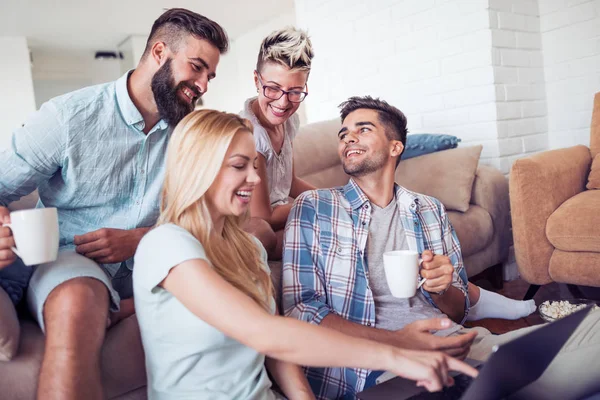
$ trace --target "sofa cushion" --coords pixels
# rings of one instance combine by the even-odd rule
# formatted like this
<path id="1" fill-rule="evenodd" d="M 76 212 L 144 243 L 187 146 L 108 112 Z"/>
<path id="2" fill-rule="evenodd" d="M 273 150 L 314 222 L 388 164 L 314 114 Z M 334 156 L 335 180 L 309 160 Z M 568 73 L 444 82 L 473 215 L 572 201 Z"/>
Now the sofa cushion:
<path id="1" fill-rule="evenodd" d="M 5 291 L 0 286 L 0 361 L 8 361 L 12 359 L 17 352 L 19 343 L 20 327 L 19 322 L 13 302 Z"/>
<path id="2" fill-rule="evenodd" d="M 597 154 L 594 159 L 592 163 L 591 170 L 588 178 L 587 189 L 589 190 L 596 189 L 600 189 L 600 154 Z"/>
<path id="3" fill-rule="evenodd" d="M 557 249 L 565 251 L 577 251 L 600 252 L 600 211 L 600 191 L 591 190 L 583 192 L 571 198 L 563 203 L 548 219 L 546 227 L 546 235 L 551 244 Z"/>
<path id="4" fill-rule="evenodd" d="M 448 211 L 449 219 L 457 234 L 461 247 L 464 258 L 476 253 L 490 244 L 493 238 L 494 228 L 491 216 L 486 210 L 476 205 L 472 205 L 466 212 Z"/>
<path id="5" fill-rule="evenodd" d="M 471 197 L 472 188 L 481 152 L 482 146 L 478 145 L 442 151 L 407 160 L 400 162 L 396 172 L 396 182 L 410 190 L 434 197 L 441 201 L 447 209 L 464 212 L 468 210 Z"/>

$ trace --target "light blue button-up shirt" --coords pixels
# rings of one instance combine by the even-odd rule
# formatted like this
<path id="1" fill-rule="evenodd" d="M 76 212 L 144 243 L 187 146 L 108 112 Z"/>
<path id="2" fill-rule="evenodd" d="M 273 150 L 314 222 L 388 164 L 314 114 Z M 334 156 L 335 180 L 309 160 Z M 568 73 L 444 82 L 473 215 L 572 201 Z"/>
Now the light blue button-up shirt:
<path id="1" fill-rule="evenodd" d="M 128 95 L 127 84 L 129 72 L 116 81 L 86 88 L 51 99 L 28 119 L 25 124 L 13 133 L 11 148 L 0 153 L 0 204 L 6 205 L 38 189 L 40 198 L 37 207 L 54 207 L 58 209 L 61 249 L 74 248 L 74 236 L 103 228 L 131 229 L 155 225 L 159 212 L 159 198 L 164 177 L 164 163 L 171 130 L 164 120 L 159 121 L 148 134 L 144 134 L 144 120 Z M 118 269 L 120 264 L 105 264 L 106 269 L 113 275 Z M 133 268 L 133 258 L 126 261 L 129 268 Z"/>

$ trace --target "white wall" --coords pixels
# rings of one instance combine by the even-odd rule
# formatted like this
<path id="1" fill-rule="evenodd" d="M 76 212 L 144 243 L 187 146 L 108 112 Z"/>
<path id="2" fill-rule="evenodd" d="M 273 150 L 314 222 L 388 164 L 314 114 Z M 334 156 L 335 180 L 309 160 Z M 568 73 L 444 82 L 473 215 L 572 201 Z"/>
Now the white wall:
<path id="1" fill-rule="evenodd" d="M 495 83 L 488 0 L 389 0 L 377 2 L 377 8 L 368 2 L 337 0 L 296 0 L 296 13 L 300 27 L 308 29 L 313 41 L 316 56 L 309 84 L 311 93 L 306 102 L 307 117 L 309 122 L 338 117 L 338 103 L 353 95 L 368 95 L 378 96 L 396 106 L 406 113 L 410 132 L 437 132 L 454 134 L 462 138 L 464 145 L 481 143 L 485 146 L 482 157 L 486 163 L 498 163 L 498 136 Z"/>
<path id="2" fill-rule="evenodd" d="M 5 55 L 0 65 L 0 149 L 9 148 L 12 131 L 23 124 L 29 114 L 35 110 L 35 102 L 30 63 L 29 51 L 26 38 L 22 37 L 0 37 L 0 47 Z"/>
<path id="3" fill-rule="evenodd" d="M 256 90 L 253 79 L 253 75 L 260 45 L 265 36 L 275 30 L 290 25 L 295 25 L 295 14 L 291 9 L 290 12 L 281 15 L 263 24 L 231 41 L 229 52 L 222 57 L 217 70 L 217 77 L 210 83 L 208 92 L 203 98 L 205 107 L 236 113 L 241 110 L 246 99 L 256 95 Z"/>
<path id="4" fill-rule="evenodd" d="M 119 52 L 123 55 L 123 59 L 120 60 L 120 64 L 121 74 L 125 74 L 128 70 L 136 68 L 145 50 L 148 35 L 131 35 L 117 46 Z"/>
<path id="5" fill-rule="evenodd" d="M 498 158 L 494 164 L 506 174 L 514 160 L 548 148 L 546 95 L 543 68 L 539 13 L 537 0 L 490 0 L 490 25 L 492 36 L 492 49 L 496 90 L 496 104 L 498 124 Z"/>
<path id="6" fill-rule="evenodd" d="M 111 81 L 117 79 L 121 76 L 120 63 L 119 59 L 95 60 L 93 51 L 55 53 L 36 50 L 32 51 L 33 61 L 32 75 L 38 109 L 45 102 L 54 97 L 88 86 Z"/>
<path id="7" fill-rule="evenodd" d="M 539 0 L 541 19 L 541 33 L 544 52 L 544 65 L 549 116 L 549 139 L 551 148 L 569 147 L 578 144 L 590 145 L 590 126 L 594 92 L 600 92 L 600 0 Z"/>

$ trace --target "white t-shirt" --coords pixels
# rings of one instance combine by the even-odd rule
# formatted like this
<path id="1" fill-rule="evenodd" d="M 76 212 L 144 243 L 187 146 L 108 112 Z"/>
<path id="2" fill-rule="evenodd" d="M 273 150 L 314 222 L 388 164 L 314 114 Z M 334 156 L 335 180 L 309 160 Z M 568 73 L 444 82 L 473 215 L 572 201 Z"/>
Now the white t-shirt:
<path id="1" fill-rule="evenodd" d="M 271 400 L 276 398 L 270 388 L 271 384 L 264 366 L 265 356 L 227 336 L 192 313 L 169 292 L 157 285 L 165 279 L 171 269 L 185 261 L 193 259 L 207 259 L 203 247 L 197 239 L 186 230 L 174 224 L 165 224 L 157 227 L 144 236 L 137 249 L 133 274 L 133 284 L 136 309 L 145 355 L 148 384 L 148 399 L 153 400 L 210 399 L 244 399 Z M 261 250 L 265 267 L 268 271 L 266 252 L 260 242 L 256 241 Z"/>
<path id="2" fill-rule="evenodd" d="M 254 97 L 247 100 L 244 105 L 244 109 L 239 113 L 240 116 L 249 120 L 252 124 L 254 128 L 254 135 L 257 152 L 265 157 L 266 161 L 266 167 L 271 206 L 273 207 L 287 203 L 291 190 L 293 167 L 293 152 L 292 143 L 298 131 L 300 123 L 299 118 L 297 114 L 292 115 L 284 124 L 284 138 L 283 145 L 279 154 L 274 151 L 268 134 L 252 110 L 251 104 L 258 98 Z"/>

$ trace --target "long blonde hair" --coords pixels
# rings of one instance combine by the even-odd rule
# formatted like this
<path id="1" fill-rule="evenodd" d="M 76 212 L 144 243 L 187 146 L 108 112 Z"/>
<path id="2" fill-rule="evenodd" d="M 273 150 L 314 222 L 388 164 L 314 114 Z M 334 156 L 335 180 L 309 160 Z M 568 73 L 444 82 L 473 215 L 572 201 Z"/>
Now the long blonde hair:
<path id="1" fill-rule="evenodd" d="M 221 168 L 229 146 L 235 134 L 241 130 L 254 131 L 250 122 L 236 115 L 212 110 L 197 110 L 186 116 L 175 128 L 167 150 L 166 169 L 162 195 L 161 210 L 157 225 L 170 223 L 175 224 L 187 230 L 201 243 L 212 266 L 224 279 L 250 297 L 265 309 L 270 310 L 270 300 L 273 290 L 271 279 L 263 266 L 260 253 L 255 241 L 250 235 L 242 230 L 240 225 L 246 217 L 226 216 L 222 236 L 215 235 L 213 222 L 207 206 L 205 194 L 215 180 Z"/>

